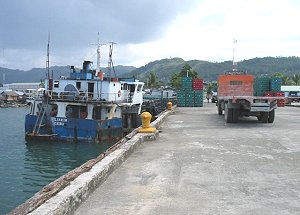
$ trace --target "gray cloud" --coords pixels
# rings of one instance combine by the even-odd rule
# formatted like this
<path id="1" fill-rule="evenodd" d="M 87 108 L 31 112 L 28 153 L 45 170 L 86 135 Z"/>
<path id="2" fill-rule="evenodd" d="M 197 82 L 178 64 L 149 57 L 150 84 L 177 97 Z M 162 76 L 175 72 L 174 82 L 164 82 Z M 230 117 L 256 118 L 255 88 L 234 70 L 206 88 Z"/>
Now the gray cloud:
<path id="1" fill-rule="evenodd" d="M 85 46 L 91 42 L 96 41 L 98 30 L 103 40 L 113 41 L 124 44 L 129 43 L 140 43 L 153 40 L 160 37 L 165 27 L 179 14 L 193 7 L 195 1 L 165 0 L 113 0 L 109 1 L 101 0 L 66 0 L 62 1 L 58 0 L 1 0 L 0 5 L 0 46 L 9 49 L 22 49 L 35 50 L 44 49 L 47 38 L 48 31 L 50 31 L 52 40 L 58 50 L 63 50 L 76 47 Z"/>

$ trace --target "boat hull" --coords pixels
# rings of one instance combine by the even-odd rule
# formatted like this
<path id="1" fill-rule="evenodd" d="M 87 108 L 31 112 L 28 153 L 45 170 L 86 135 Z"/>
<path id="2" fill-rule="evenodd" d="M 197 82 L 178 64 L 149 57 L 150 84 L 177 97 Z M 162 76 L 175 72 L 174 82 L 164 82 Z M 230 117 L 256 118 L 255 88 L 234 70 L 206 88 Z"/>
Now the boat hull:
<path id="1" fill-rule="evenodd" d="M 103 120 L 98 120 L 78 119 L 59 117 L 45 117 L 41 123 L 39 130 L 35 129 L 36 122 L 39 118 L 35 115 L 27 114 L 25 120 L 25 139 L 28 141 L 57 141 L 80 142 L 109 142 L 118 140 L 123 137 L 123 122 L 121 118 L 115 118 Z"/>

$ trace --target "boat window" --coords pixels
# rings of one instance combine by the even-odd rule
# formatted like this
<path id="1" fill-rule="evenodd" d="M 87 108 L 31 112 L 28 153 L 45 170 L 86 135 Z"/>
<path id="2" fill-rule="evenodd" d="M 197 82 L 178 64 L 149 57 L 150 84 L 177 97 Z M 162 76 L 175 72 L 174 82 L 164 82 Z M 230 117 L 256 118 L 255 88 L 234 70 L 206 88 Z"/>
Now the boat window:
<path id="1" fill-rule="evenodd" d="M 94 83 L 88 83 L 88 95 L 89 97 L 93 97 L 94 89 Z"/>
<path id="2" fill-rule="evenodd" d="M 138 85 L 137 90 L 138 94 L 140 91 L 141 93 L 142 85 Z"/>
<path id="3" fill-rule="evenodd" d="M 80 113 L 80 118 L 83 119 L 87 118 L 88 114 L 87 111 L 87 107 L 85 106 L 80 106 L 80 111 L 79 109 Z"/>
<path id="4" fill-rule="evenodd" d="M 121 90 L 123 90 L 123 84 L 121 84 Z"/>
<path id="5" fill-rule="evenodd" d="M 88 116 L 87 107 L 85 106 L 69 105 L 68 104 L 66 108 L 66 112 L 65 116 L 68 118 L 76 118 L 76 119 L 80 118 L 84 119 Z"/>
<path id="6" fill-rule="evenodd" d="M 93 112 L 93 119 L 97 120 L 101 120 L 101 107 L 94 107 Z"/>
<path id="7" fill-rule="evenodd" d="M 135 85 L 129 85 L 130 89 L 130 93 L 131 91 L 133 93 L 135 90 Z"/>
<path id="8" fill-rule="evenodd" d="M 52 104 L 51 107 L 50 116 L 55 117 L 56 117 L 58 112 L 58 108 L 57 104 Z"/>
<path id="9" fill-rule="evenodd" d="M 59 88 L 59 81 L 54 81 L 54 88 Z"/>
<path id="10" fill-rule="evenodd" d="M 79 91 L 81 88 L 81 82 L 76 82 L 76 87 Z"/>

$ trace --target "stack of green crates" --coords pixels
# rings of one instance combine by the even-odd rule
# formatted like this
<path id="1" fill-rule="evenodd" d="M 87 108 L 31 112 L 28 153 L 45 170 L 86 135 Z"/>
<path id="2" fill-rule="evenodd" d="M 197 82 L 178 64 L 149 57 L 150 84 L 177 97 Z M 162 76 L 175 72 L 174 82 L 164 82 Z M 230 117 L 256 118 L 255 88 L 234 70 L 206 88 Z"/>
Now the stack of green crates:
<path id="1" fill-rule="evenodd" d="M 183 77 L 181 81 L 181 84 L 182 88 L 177 93 L 177 106 L 180 107 L 203 107 L 203 90 L 193 90 L 193 81 L 192 77 Z"/>
<path id="2" fill-rule="evenodd" d="M 183 77 L 181 81 L 181 84 L 182 90 L 192 91 L 192 81 L 193 81 L 192 77 Z"/>
<path id="3" fill-rule="evenodd" d="M 273 92 L 279 92 L 281 91 L 282 79 L 277 77 L 272 77 L 270 81 L 270 90 Z"/>
<path id="4" fill-rule="evenodd" d="M 264 96 L 265 92 L 269 92 L 270 90 L 270 78 L 268 77 L 256 77 L 254 81 L 254 96 Z"/>
<path id="5" fill-rule="evenodd" d="M 177 106 L 180 107 L 185 107 L 185 91 L 181 90 L 179 91 L 177 91 Z"/>
<path id="6" fill-rule="evenodd" d="M 185 105 L 187 107 L 194 107 L 194 94 L 193 90 L 187 90 L 185 96 L 186 96 Z"/>
<path id="7" fill-rule="evenodd" d="M 194 106 L 197 107 L 203 107 L 203 90 L 198 90 L 200 91 L 194 91 Z"/>

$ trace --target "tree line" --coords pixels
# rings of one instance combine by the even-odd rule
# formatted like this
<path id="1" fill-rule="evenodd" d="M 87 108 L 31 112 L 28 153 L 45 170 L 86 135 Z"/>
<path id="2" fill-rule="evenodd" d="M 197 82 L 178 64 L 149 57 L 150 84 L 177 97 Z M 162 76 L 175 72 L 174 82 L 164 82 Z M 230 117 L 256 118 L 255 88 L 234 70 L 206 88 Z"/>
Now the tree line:
<path id="1" fill-rule="evenodd" d="M 282 73 L 278 72 L 275 73 L 271 76 L 273 77 L 277 77 L 282 79 L 282 85 L 298 85 L 296 86 L 300 85 L 300 75 L 298 74 L 294 74 L 290 76 L 288 76 Z"/>
<path id="2" fill-rule="evenodd" d="M 146 78 L 146 88 L 158 88 L 162 87 L 169 86 L 175 89 L 180 89 L 181 87 L 181 81 L 182 77 L 186 77 L 201 78 L 201 76 L 187 63 L 186 63 L 179 72 L 172 74 L 171 78 L 168 84 L 159 79 L 157 73 L 153 71 L 152 70 Z M 279 72 L 277 72 L 270 76 L 273 77 L 277 77 L 282 79 L 282 85 L 300 85 L 300 76 L 299 74 L 295 74 L 289 75 L 289 76 Z M 217 85 L 216 81 L 211 82 L 207 83 L 206 89 L 208 92 L 215 91 L 217 87 Z"/>

